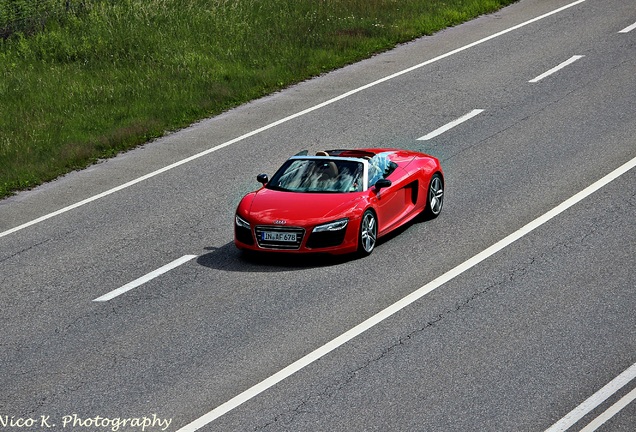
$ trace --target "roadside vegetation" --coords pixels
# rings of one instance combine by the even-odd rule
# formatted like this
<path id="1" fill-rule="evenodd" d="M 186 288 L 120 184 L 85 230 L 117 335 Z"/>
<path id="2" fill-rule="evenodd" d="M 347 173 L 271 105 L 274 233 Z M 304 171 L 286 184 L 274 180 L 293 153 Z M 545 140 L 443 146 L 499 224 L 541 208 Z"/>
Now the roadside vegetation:
<path id="1" fill-rule="evenodd" d="M 171 131 L 308 78 L 358 60 L 406 41 L 499 9 L 515 0 L 111 0 L 0 0 L 0 199 L 20 189 L 26 189 L 130 148 Z"/>

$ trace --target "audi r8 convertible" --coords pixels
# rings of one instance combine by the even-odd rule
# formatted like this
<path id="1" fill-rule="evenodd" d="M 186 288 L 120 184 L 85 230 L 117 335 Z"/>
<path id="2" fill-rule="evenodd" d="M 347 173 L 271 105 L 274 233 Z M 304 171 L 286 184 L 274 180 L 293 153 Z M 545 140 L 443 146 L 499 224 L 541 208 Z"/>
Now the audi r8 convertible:
<path id="1" fill-rule="evenodd" d="M 373 251 L 378 238 L 402 226 L 422 213 L 429 218 L 437 217 L 442 209 L 444 194 L 444 177 L 439 161 L 435 157 L 418 152 L 395 149 L 322 150 L 312 157 L 304 151 L 288 159 L 271 178 L 264 174 L 257 175 L 257 179 L 264 187 L 246 195 L 239 204 L 235 214 L 234 245 L 243 250 L 299 253 L 318 252 L 337 254 L 357 252 L 362 255 L 368 255 Z"/>

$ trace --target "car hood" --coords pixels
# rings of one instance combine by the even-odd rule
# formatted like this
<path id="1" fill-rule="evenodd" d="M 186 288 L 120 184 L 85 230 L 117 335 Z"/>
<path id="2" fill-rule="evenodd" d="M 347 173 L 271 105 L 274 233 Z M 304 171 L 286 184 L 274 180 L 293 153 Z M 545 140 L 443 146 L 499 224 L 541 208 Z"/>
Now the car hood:
<path id="1" fill-rule="evenodd" d="M 348 216 L 362 198 L 360 193 L 302 193 L 279 191 L 263 188 L 255 193 L 249 211 L 250 217 L 257 223 L 272 224 L 276 221 L 282 221 L 286 224 L 314 224 Z"/>

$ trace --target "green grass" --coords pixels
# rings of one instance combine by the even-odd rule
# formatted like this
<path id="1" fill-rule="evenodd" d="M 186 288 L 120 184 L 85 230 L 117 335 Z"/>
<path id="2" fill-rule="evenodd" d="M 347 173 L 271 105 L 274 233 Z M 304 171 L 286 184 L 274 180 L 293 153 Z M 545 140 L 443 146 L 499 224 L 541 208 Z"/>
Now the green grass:
<path id="1" fill-rule="evenodd" d="M 516 0 L 101 0 L 0 0 L 0 197 L 40 184 L 72 170 L 83 167 L 176 129 L 289 85 L 355 61 L 419 36 L 428 34 L 495 10 Z"/>

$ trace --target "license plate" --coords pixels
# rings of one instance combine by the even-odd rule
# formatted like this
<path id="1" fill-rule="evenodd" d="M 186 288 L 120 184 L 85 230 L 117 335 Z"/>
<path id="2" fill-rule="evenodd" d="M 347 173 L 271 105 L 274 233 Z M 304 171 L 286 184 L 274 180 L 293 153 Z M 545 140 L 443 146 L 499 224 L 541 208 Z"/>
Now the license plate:
<path id="1" fill-rule="evenodd" d="M 262 240 L 265 241 L 291 242 L 297 242 L 297 233 L 280 232 L 276 232 L 264 231 L 262 234 Z"/>

